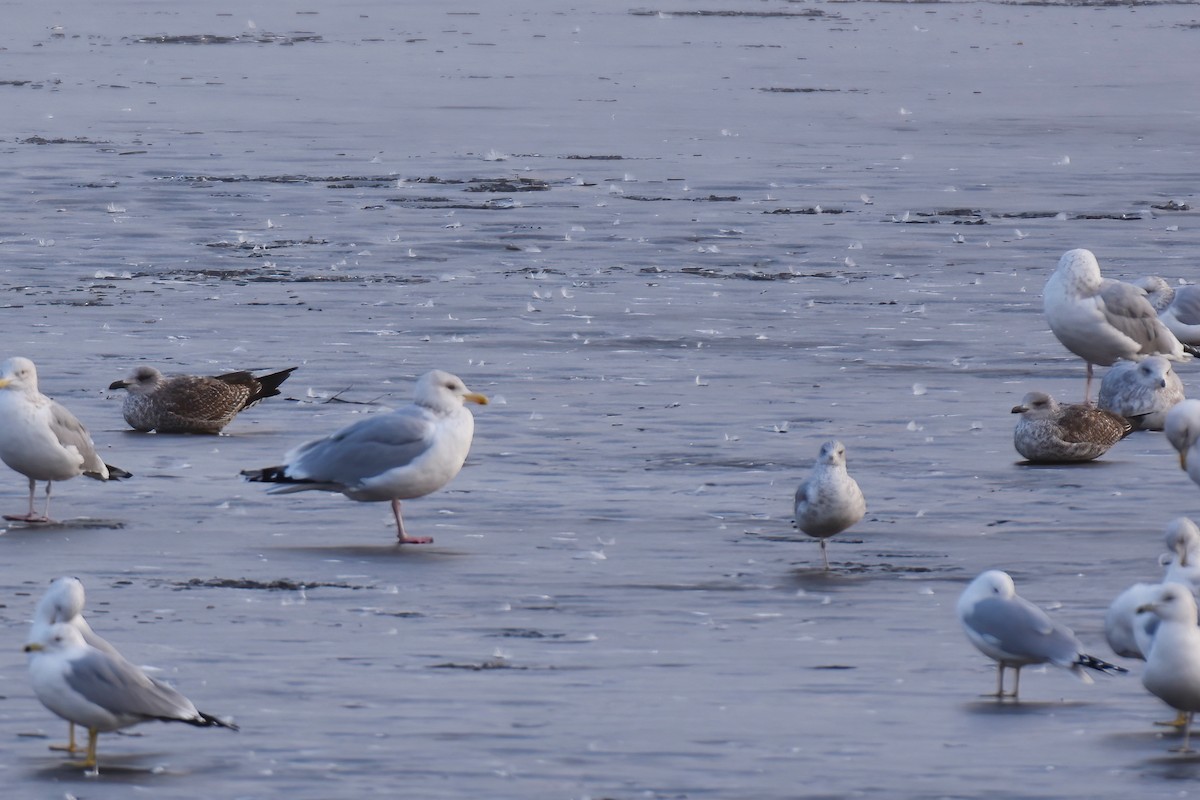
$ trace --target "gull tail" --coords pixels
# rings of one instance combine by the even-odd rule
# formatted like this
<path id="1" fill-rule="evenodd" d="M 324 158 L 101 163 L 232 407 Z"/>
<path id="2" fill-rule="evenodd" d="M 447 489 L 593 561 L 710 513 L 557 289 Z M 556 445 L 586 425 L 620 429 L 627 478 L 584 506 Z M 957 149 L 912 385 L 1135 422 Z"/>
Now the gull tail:
<path id="1" fill-rule="evenodd" d="M 239 385 L 247 387 L 250 392 L 242 408 L 247 408 L 266 398 L 275 396 L 280 394 L 279 386 L 295 371 L 296 367 L 292 367 L 277 372 L 257 377 L 247 371 L 239 371 L 216 376 L 217 379 L 232 385 Z"/>
<path id="2" fill-rule="evenodd" d="M 298 492 L 308 490 L 341 491 L 343 487 L 326 482 L 303 478 L 298 478 L 286 475 L 286 465 L 279 465 L 265 468 L 242 470 L 240 474 L 250 482 L 261 482 L 283 484 L 282 486 L 274 487 L 268 492 L 273 494 Z"/>
<path id="3" fill-rule="evenodd" d="M 1180 342 L 1184 351 L 1188 354 L 1194 357 L 1200 357 L 1200 349 L 1194 346 L 1184 342 Z"/>
<path id="4" fill-rule="evenodd" d="M 216 717 L 197 710 L 197 716 L 188 718 L 178 717 L 159 717 L 163 721 L 181 722 L 198 727 L 220 727 L 236 731 L 240 730 L 238 725 L 234 723 L 225 721 Z"/>
<path id="5" fill-rule="evenodd" d="M 132 473 L 118 467 L 108 464 L 104 464 L 107 475 L 97 471 L 85 471 L 83 474 L 87 477 L 99 480 L 112 480 L 114 481 L 133 477 Z"/>
<path id="6" fill-rule="evenodd" d="M 1127 673 L 1128 669 L 1102 660 L 1096 657 L 1086 654 L 1079 654 L 1078 659 L 1074 662 L 1073 669 L 1086 668 L 1107 674 L 1112 674 Z"/>

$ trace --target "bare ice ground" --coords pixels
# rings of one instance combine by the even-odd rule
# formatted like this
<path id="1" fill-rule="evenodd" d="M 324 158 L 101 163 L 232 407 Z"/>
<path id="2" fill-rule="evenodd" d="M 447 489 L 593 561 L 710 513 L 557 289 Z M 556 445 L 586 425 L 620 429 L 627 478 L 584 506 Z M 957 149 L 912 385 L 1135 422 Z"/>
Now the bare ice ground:
<path id="1" fill-rule="evenodd" d="M 0 771 L 6 797 L 473 798 L 1177 797 L 1195 794 L 1200 760 L 1168 754 L 1164 707 L 1131 675 L 1082 685 L 1061 671 L 1026 670 L 1020 705 L 987 702 L 995 671 L 964 639 L 952 610 L 959 591 L 981 569 L 1001 567 L 1103 658 L 1102 610 L 1127 584 L 1156 577 L 1161 530 L 1173 516 L 1197 513 L 1197 495 L 1160 434 L 1136 433 L 1094 465 L 1042 468 L 1019 466 L 1008 409 L 1033 387 L 1079 400 L 1085 371 L 1054 340 L 1040 316 L 1040 289 L 1062 250 L 1091 247 L 1109 275 L 1197 279 L 1195 54 L 1200 16 L 1194 4 L 728 2 L 630 6 L 600 2 L 260 4 L 227 13 L 208 5 L 116 3 L 7 3 L 0 61 L 0 310 L 6 351 L 38 362 L 44 389 L 88 423 L 107 460 L 136 474 L 118 485 L 76 480 L 55 487 L 53 527 L 10 526 L 0 538 Z M 447 491 L 406 504 L 408 527 L 436 544 L 396 549 L 388 508 L 321 494 L 268 496 L 236 475 L 369 412 L 408 401 L 414 377 L 435 366 L 453 371 L 495 402 L 480 410 L 469 464 Z M 137 663 L 153 666 L 210 713 L 235 716 L 240 734 L 152 724 L 100 738 L 101 776 L 89 779 L 45 748 L 66 731 L 32 696 L 21 652 L 36 597 L 60 573 L 85 581 L 92 624 Z M 126 433 L 110 383 L 142 360 L 173 372 L 300 366 L 283 393 L 240 416 L 219 439 Z M 840 437 L 869 504 L 867 519 L 829 542 L 834 573 L 823 576 L 816 544 L 791 527 L 791 494 L 829 437 Z M 24 508 L 25 479 L 1 470 L 4 510 Z"/>

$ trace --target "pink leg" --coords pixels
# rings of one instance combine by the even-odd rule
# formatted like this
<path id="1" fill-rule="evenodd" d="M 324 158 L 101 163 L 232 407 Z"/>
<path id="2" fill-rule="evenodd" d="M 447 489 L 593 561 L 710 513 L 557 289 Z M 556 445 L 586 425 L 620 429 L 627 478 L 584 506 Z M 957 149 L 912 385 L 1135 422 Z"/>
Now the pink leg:
<path id="1" fill-rule="evenodd" d="M 392 499 L 392 508 L 397 525 L 398 537 L 398 544 L 424 544 L 433 542 L 432 537 L 411 537 L 406 534 L 402 520 L 400 510 L 400 500 Z"/>
<path id="2" fill-rule="evenodd" d="M 1090 404 L 1090 387 L 1093 377 L 1093 366 L 1091 362 L 1087 362 L 1087 366 L 1084 405 Z"/>
<path id="3" fill-rule="evenodd" d="M 51 483 L 47 481 L 45 514 L 41 515 L 36 514 L 34 508 L 34 499 L 36 487 L 36 482 L 32 477 L 29 481 L 29 494 L 28 513 L 25 515 L 4 515 L 3 519 L 13 521 L 38 522 L 49 522 L 51 521 L 48 515 L 50 488 Z"/>

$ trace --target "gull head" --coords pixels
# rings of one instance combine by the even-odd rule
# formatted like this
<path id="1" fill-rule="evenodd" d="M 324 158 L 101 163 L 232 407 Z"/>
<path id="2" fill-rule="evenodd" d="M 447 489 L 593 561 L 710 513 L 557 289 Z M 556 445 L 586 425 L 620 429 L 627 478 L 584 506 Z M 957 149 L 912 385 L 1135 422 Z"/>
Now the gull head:
<path id="1" fill-rule="evenodd" d="M 1013 407 L 1010 413 L 1020 413 L 1027 419 L 1033 420 L 1050 419 L 1058 412 L 1060 407 L 1056 400 L 1047 393 L 1039 391 L 1033 391 L 1026 394 L 1019 405 Z"/>
<path id="2" fill-rule="evenodd" d="M 1200 400 L 1192 399 L 1186 399 L 1175 405 L 1166 415 L 1164 430 L 1166 438 L 1179 454 L 1181 468 L 1187 470 L 1187 453 L 1200 437 Z"/>
<path id="3" fill-rule="evenodd" d="M 163 377 L 160 371 L 151 366 L 143 365 L 135 368 L 128 378 L 114 382 L 108 386 L 109 390 L 127 389 L 131 394 L 140 395 L 148 394 L 158 388 L 163 382 Z"/>
<path id="4" fill-rule="evenodd" d="M 1195 598 L 1187 587 L 1174 583 L 1165 584 L 1152 602 L 1141 605 L 1137 608 L 1136 613 L 1151 612 L 1164 621 L 1183 622 L 1195 626 L 1197 617 L 1197 607 Z"/>
<path id="5" fill-rule="evenodd" d="M 1061 256 L 1057 266 L 1056 271 L 1062 274 L 1073 284 L 1092 289 L 1098 289 L 1102 281 L 1101 271 L 1095 256 L 1091 251 L 1084 249 L 1074 249 L 1068 251 Z"/>
<path id="6" fill-rule="evenodd" d="M 73 648 L 86 646 L 82 633 L 72 626 L 65 623 L 58 623 L 49 627 L 34 641 L 30 642 L 23 648 L 25 653 L 55 653 Z"/>
<path id="7" fill-rule="evenodd" d="M 426 373 L 418 380 L 414 393 L 415 404 L 446 412 L 451 411 L 467 402 L 483 405 L 488 405 L 488 399 L 485 395 L 470 391 L 460 377 L 441 370 L 433 370 Z"/>
<path id="8" fill-rule="evenodd" d="M 38 604 L 35 613 L 35 619 L 40 623 L 48 625 L 63 622 L 69 622 L 81 614 L 85 603 L 85 592 L 82 582 L 74 577 L 65 576 L 54 579 Z"/>
<path id="9" fill-rule="evenodd" d="M 1165 388 L 1172 369 L 1169 361 L 1161 356 L 1150 356 L 1137 363 L 1138 380 L 1144 385 L 1160 388 Z"/>
<path id="10" fill-rule="evenodd" d="M 1016 595 L 1014 582 L 1008 574 L 1000 570 L 987 570 L 976 577 L 966 588 L 961 595 L 957 605 L 960 616 L 965 614 L 977 603 L 990 598 L 1010 599 Z"/>
<path id="11" fill-rule="evenodd" d="M 845 447 L 840 441 L 832 440 L 824 443 L 821 447 L 818 457 L 818 463 L 831 466 L 840 466 L 844 467 L 846 463 Z"/>
<path id="12" fill-rule="evenodd" d="M 1186 517 L 1179 517 L 1169 523 L 1164 534 L 1164 540 L 1168 549 L 1175 553 L 1178 559 L 1177 563 L 1182 566 L 1189 566 L 1189 556 L 1197 553 L 1197 549 L 1200 548 L 1200 530 L 1193 521 Z"/>
<path id="13" fill-rule="evenodd" d="M 21 357 L 12 357 L 0 364 L 0 389 L 11 389 L 31 391 L 37 392 L 37 377 L 36 368 L 33 362 L 27 358 Z"/>

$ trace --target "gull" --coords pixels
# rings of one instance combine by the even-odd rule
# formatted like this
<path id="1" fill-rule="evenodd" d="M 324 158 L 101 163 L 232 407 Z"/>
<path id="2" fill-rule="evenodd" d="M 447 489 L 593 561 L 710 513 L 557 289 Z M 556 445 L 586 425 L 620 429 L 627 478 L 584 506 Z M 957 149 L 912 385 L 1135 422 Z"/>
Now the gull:
<path id="1" fill-rule="evenodd" d="M 1197 452 L 1196 445 L 1200 435 L 1200 400 L 1188 399 L 1177 404 L 1167 413 L 1164 429 L 1165 436 L 1179 455 L 1180 465 L 1187 473 L 1193 482 L 1200 486 L 1200 452 Z"/>
<path id="2" fill-rule="evenodd" d="M 77 629 L 87 644 L 110 655 L 118 653 L 111 644 L 94 632 L 82 615 L 85 599 L 83 583 L 74 577 L 60 577 L 53 581 L 37 605 L 28 641 L 39 641 L 44 638 L 45 632 L 55 624 L 67 624 Z M 69 737 L 67 745 L 50 745 L 50 749 L 67 751 L 73 754 L 80 749 L 76 742 L 74 722 L 69 722 Z"/>
<path id="3" fill-rule="evenodd" d="M 258 377 L 247 371 L 239 371 L 211 377 L 188 375 L 166 377 L 156 368 L 143 365 L 134 369 L 128 378 L 113 382 L 109 390 L 127 389 L 122 408 L 125 421 L 134 429 L 142 432 L 217 434 L 241 411 L 265 398 L 280 394 L 278 387 L 296 368 L 291 368 Z"/>
<path id="4" fill-rule="evenodd" d="M 1200 528 L 1188 517 L 1179 517 L 1169 523 L 1164 536 L 1167 547 L 1171 552 L 1163 556 L 1162 560 L 1166 567 L 1164 582 L 1172 582 L 1185 585 L 1195 593 L 1200 587 Z"/>
<path id="5" fill-rule="evenodd" d="M 1190 352 L 1159 319 L 1144 290 L 1132 284 L 1103 278 L 1095 254 L 1085 249 L 1073 249 L 1064 254 L 1046 284 L 1043 295 L 1044 315 L 1053 333 L 1068 350 L 1086 361 L 1085 402 L 1089 399 L 1094 365 L 1108 366 L 1121 359 L 1138 360 L 1148 355 L 1160 355 L 1175 361 L 1187 360 Z"/>
<path id="6" fill-rule="evenodd" d="M 1197 607 L 1195 598 L 1186 587 L 1174 583 L 1164 585 L 1152 601 L 1141 606 L 1137 611 L 1153 613 L 1160 620 L 1142 677 L 1144 687 L 1186 717 L 1183 726 L 1183 743 L 1177 752 L 1190 753 L 1190 727 L 1195 712 L 1200 709 L 1200 629 L 1197 625 Z"/>
<path id="7" fill-rule="evenodd" d="M 1151 356 L 1137 362 L 1123 361 L 1116 363 L 1107 371 L 1102 380 L 1098 400 L 1099 407 L 1125 418 L 1137 429 L 1148 430 L 1163 430 L 1166 413 L 1175 405 L 1184 399 L 1184 387 L 1168 360 L 1160 356 Z"/>
<path id="8" fill-rule="evenodd" d="M 284 484 L 271 490 L 272 494 L 314 490 L 338 492 L 355 501 L 391 501 L 399 543 L 430 543 L 430 537 L 412 537 L 404 530 L 399 501 L 421 497 L 441 489 L 457 475 L 466 459 L 473 437 L 474 419 L 464 402 L 487 405 L 487 396 L 469 391 L 460 377 L 435 369 L 422 376 L 416 383 L 413 404 L 394 411 L 372 416 L 345 427 L 326 438 L 310 441 L 286 453 L 282 465 L 242 471 L 249 481 Z"/>
<path id="9" fill-rule="evenodd" d="M 819 540 L 825 571 L 829 569 L 825 540 L 861 521 L 866 511 L 865 499 L 857 483 L 847 472 L 844 445 L 837 441 L 828 441 L 822 445 L 810 476 L 800 484 L 795 493 L 794 510 L 797 526 L 803 532 Z"/>
<path id="10" fill-rule="evenodd" d="M 1200 286 L 1186 285 L 1174 290 L 1172 299 L 1168 306 L 1160 312 L 1160 319 L 1182 343 L 1189 345 L 1200 345 Z"/>
<path id="11" fill-rule="evenodd" d="M 1118 415 L 1083 404 L 1061 405 L 1046 392 L 1034 391 L 1026 394 L 1019 405 L 1013 407 L 1010 412 L 1021 415 L 1014 429 L 1014 447 L 1028 461 L 1038 463 L 1078 462 L 1092 460 L 1102 455 L 1133 430 L 1131 423 Z"/>
<path id="12" fill-rule="evenodd" d="M 1043 610 L 1018 595 L 1011 577 L 1001 570 L 988 570 L 977 576 L 961 595 L 957 604 L 957 613 L 968 638 L 975 647 L 997 663 L 997 689 L 993 697 L 1018 699 L 1020 670 L 1025 665 L 1049 663 L 1069 670 L 1088 683 L 1092 681 L 1085 668 L 1107 673 L 1127 670 L 1082 652 L 1082 645 L 1070 629 L 1053 621 Z M 1004 671 L 1007 666 L 1015 670 L 1012 693 L 1004 693 Z"/>
<path id="13" fill-rule="evenodd" d="M 115 652 L 106 652 L 88 644 L 79 630 L 70 624 L 59 623 L 46 627 L 39 638 L 26 645 L 25 651 L 31 655 L 29 667 L 33 689 L 40 702 L 55 714 L 88 730 L 88 743 L 83 767 L 97 770 L 96 747 L 98 734 L 153 720 L 181 722 L 200 727 L 222 727 L 237 730 L 237 726 L 197 710 L 193 703 L 173 688 L 148 676 L 140 669 Z"/>
<path id="14" fill-rule="evenodd" d="M 50 522 L 49 509 L 52 482 L 65 480 L 81 475 L 104 481 L 131 477 L 130 473 L 102 462 L 87 429 L 64 407 L 38 391 L 36 366 L 28 358 L 13 357 L 0 364 L 0 459 L 12 469 L 26 476 L 29 483 L 29 510 L 25 515 L 5 515 L 3 519 L 32 522 Z M 47 482 L 44 514 L 39 515 L 34 512 L 34 494 L 38 480 Z"/>

